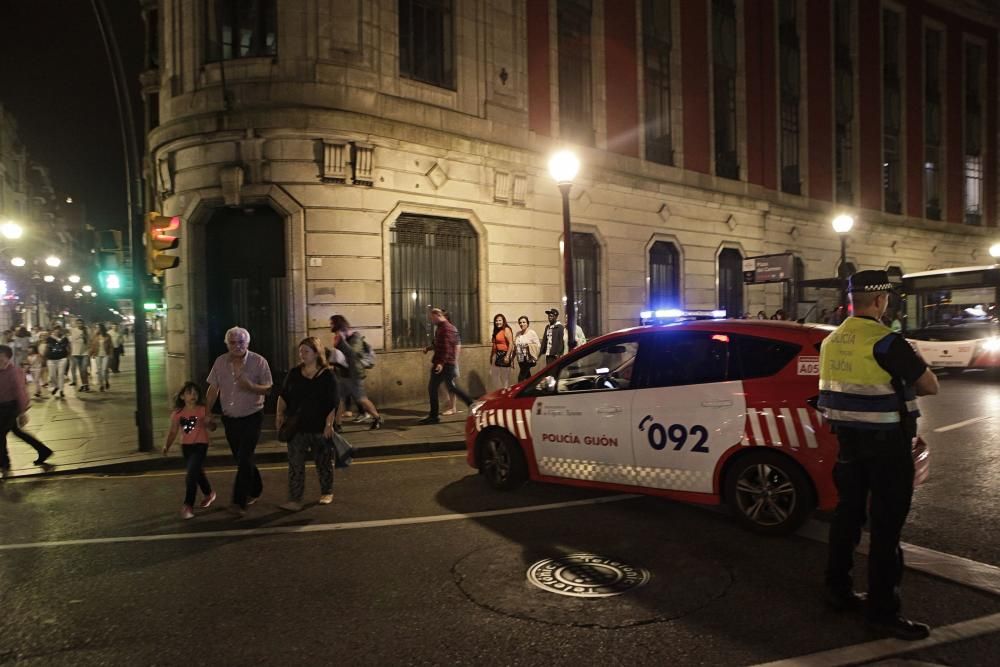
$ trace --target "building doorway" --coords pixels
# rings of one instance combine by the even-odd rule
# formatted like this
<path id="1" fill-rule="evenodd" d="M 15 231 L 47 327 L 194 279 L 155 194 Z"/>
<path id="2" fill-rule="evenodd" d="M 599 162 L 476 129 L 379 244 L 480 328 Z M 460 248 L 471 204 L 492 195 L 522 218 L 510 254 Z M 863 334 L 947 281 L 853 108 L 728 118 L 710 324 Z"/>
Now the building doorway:
<path id="1" fill-rule="evenodd" d="M 249 330 L 251 337 L 250 349 L 266 358 L 270 366 L 275 385 L 279 387 L 290 366 L 290 344 L 288 338 L 288 301 L 286 267 L 285 227 L 283 218 L 269 207 L 219 208 L 214 211 L 205 228 L 206 299 L 207 343 L 208 358 L 203 361 L 208 369 L 216 357 L 227 350 L 223 339 L 229 327 L 240 326 Z M 277 391 L 269 393 L 265 411 L 273 412 Z"/>

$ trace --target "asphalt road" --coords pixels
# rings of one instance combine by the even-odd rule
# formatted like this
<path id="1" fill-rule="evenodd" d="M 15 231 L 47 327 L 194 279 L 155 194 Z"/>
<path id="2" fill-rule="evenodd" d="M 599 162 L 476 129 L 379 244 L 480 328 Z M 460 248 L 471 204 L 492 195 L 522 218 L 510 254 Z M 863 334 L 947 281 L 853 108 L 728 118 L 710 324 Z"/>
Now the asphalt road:
<path id="1" fill-rule="evenodd" d="M 149 664 L 375 664 L 578 665 L 584 664 L 729 665 L 754 664 L 869 643 L 872 639 L 855 617 L 826 611 L 819 599 L 825 545 L 800 537 L 766 540 L 743 531 L 724 514 L 651 498 L 627 498 L 563 487 L 530 484 L 511 494 L 490 491 L 458 455 L 359 461 L 337 477 L 334 503 L 289 516 L 275 507 L 284 500 L 285 470 L 279 465 L 264 468 L 265 495 L 244 519 L 234 519 L 219 505 L 186 522 L 178 519 L 183 477 L 173 472 L 107 477 L 82 476 L 10 481 L 0 487 L 0 662 L 33 665 Z M 983 424 L 941 433 L 940 449 L 949 443 L 949 457 L 935 466 L 935 484 L 919 492 L 912 535 L 945 552 L 997 554 L 982 521 L 992 520 L 988 507 L 961 525 L 937 503 L 956 496 L 955 477 L 971 481 L 990 465 L 974 442 Z M 600 599 L 570 598 L 528 584 L 524 573 L 538 560 L 582 552 L 601 555 L 649 571 L 649 583 L 620 596 Z M 1000 613 L 999 598 L 939 578 L 909 571 L 904 585 L 909 614 L 940 627 Z M 908 659 L 955 665 L 993 665 L 1000 650 L 1000 633 L 950 641 L 906 655 Z M 927 418 L 956 422 L 959 406 L 968 414 L 985 406 L 968 397 L 947 408 L 947 392 Z M 994 492 L 985 481 L 968 492 L 967 509 L 985 506 Z M 221 491 L 228 491 L 232 470 L 214 468 L 208 475 Z M 992 389 L 961 380 L 970 396 L 992 395 Z M 314 474 L 308 477 L 307 500 L 319 495 Z M 887 656 L 901 649 L 901 643 L 889 642 Z"/>
<path id="2" fill-rule="evenodd" d="M 920 431 L 931 447 L 931 475 L 929 481 L 917 490 L 904 539 L 923 546 L 1000 566 L 1000 412 L 1000 375 L 977 372 L 941 375 L 941 392 L 937 396 L 920 398 Z"/>

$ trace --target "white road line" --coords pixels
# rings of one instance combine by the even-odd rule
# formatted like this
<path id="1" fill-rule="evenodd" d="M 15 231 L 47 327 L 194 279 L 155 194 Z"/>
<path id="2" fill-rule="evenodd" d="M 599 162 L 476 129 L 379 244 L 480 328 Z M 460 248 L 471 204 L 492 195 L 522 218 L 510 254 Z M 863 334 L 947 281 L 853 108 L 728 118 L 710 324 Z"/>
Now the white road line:
<path id="1" fill-rule="evenodd" d="M 948 432 L 949 431 L 958 429 L 968 425 L 992 418 L 992 416 L 983 416 L 966 420 L 953 424 L 934 429 L 933 432 L 938 433 Z"/>
<path id="2" fill-rule="evenodd" d="M 40 548 L 125 543 L 188 540 L 211 538 L 230 538 L 263 535 L 310 533 L 436 523 L 528 513 L 590 505 L 611 503 L 641 497 L 633 494 L 622 494 L 612 496 L 523 507 L 467 513 L 423 516 L 406 518 L 292 526 L 275 526 L 258 528 L 164 534 L 142 535 L 23 543 L 0 545 L 0 552 Z"/>
<path id="3" fill-rule="evenodd" d="M 967 587 L 983 591 L 995 595 L 1000 595 L 1000 567 L 906 543 L 901 544 L 904 554 L 905 566 L 909 569 L 917 570 Z M 828 541 L 829 525 L 812 519 L 797 532 L 799 536 L 825 543 Z M 858 551 L 867 555 L 869 546 L 868 534 L 864 533 Z"/>
<path id="4" fill-rule="evenodd" d="M 998 613 L 934 629 L 927 639 L 911 642 L 895 639 L 884 639 L 758 665 L 757 667 L 832 667 L 865 663 L 881 658 L 899 655 L 940 645 L 968 639 L 1000 631 L 1000 613 Z"/>

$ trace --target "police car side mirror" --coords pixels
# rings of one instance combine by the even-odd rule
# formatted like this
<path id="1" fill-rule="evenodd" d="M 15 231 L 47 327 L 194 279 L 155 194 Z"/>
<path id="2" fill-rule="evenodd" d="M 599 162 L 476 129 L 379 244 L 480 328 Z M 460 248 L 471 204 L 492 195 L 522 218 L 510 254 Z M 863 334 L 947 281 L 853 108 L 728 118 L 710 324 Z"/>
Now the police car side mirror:
<path id="1" fill-rule="evenodd" d="M 547 376 L 539 383 L 539 387 L 543 393 L 550 394 L 556 393 L 557 387 L 557 382 L 555 376 Z"/>

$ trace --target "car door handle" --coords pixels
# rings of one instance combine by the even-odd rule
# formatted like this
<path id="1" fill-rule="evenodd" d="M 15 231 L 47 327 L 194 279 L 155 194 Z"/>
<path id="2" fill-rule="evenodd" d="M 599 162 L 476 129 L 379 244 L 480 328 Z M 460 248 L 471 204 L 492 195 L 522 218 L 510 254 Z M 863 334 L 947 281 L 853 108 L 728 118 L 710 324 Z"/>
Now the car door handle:
<path id="1" fill-rule="evenodd" d="M 605 406 L 596 409 L 597 413 L 602 415 L 611 416 L 622 413 L 622 408 L 615 406 Z"/>
<path id="2" fill-rule="evenodd" d="M 734 404 L 732 400 L 718 400 L 716 401 L 704 401 L 700 404 L 704 407 L 730 407 Z"/>

